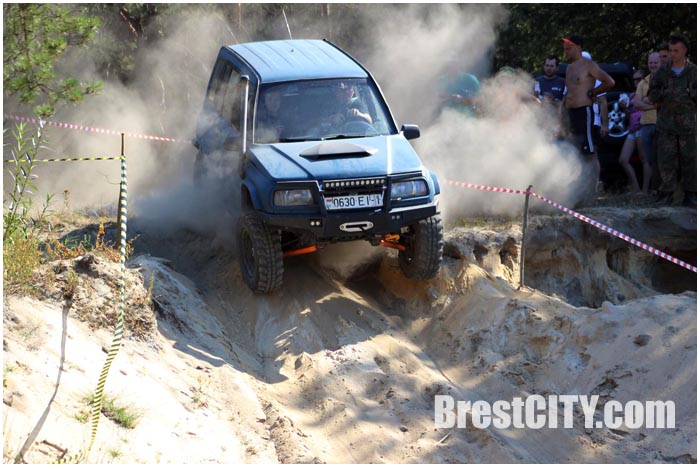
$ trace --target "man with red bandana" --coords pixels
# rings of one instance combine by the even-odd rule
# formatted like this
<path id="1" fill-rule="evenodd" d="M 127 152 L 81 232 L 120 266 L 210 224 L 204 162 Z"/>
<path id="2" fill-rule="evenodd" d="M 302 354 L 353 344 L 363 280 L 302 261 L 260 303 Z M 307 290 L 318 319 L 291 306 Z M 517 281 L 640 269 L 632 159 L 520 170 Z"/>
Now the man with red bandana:
<path id="1" fill-rule="evenodd" d="M 584 168 L 588 173 L 586 184 L 587 186 L 586 192 L 590 195 L 596 195 L 596 186 L 600 172 L 600 166 L 596 156 L 596 150 L 593 138 L 593 126 L 594 114 L 592 106 L 597 96 L 611 89 L 615 84 L 614 80 L 593 61 L 582 58 L 583 38 L 578 35 L 571 35 L 562 39 L 565 55 L 570 64 L 567 68 L 565 81 L 567 89 L 564 104 L 569 114 L 570 126 L 574 143 L 580 150 L 584 158 Z M 596 80 L 601 83 L 596 86 Z"/>

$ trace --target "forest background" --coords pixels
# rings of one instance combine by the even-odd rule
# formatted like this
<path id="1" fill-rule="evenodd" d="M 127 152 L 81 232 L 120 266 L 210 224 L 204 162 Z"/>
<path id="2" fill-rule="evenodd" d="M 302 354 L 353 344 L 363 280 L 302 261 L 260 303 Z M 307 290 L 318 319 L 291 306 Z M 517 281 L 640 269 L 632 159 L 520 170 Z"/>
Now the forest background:
<path id="1" fill-rule="evenodd" d="M 382 17 L 389 29 L 393 18 L 400 22 L 408 8 L 422 17 L 423 22 L 439 30 L 439 23 L 444 20 L 444 5 L 305 3 L 283 4 L 261 3 L 205 4 L 29 4 L 10 3 L 3 6 L 4 97 L 32 107 L 34 112 L 44 117 L 52 116 L 63 103 L 79 103 L 87 95 L 99 93 L 105 83 L 117 82 L 127 87 L 148 64 L 142 61 L 154 58 L 143 51 L 151 49 L 156 50 L 185 24 L 205 15 L 216 20 L 223 32 L 201 31 L 227 44 L 262 40 L 296 38 L 327 38 L 347 50 L 362 62 L 372 53 L 373 44 L 364 39 L 373 35 L 366 28 L 377 28 L 376 22 L 366 21 L 370 17 Z M 631 3 L 573 4 L 526 4 L 457 4 L 450 6 L 461 13 L 468 12 L 475 18 L 487 11 L 496 36 L 484 54 L 486 61 L 471 71 L 483 78 L 504 66 L 522 69 L 531 74 L 540 73 L 544 57 L 551 54 L 563 57 L 560 38 L 573 33 L 584 36 L 587 49 L 597 62 L 625 62 L 636 68 L 645 66 L 647 54 L 667 40 L 670 34 L 681 34 L 688 38 L 691 48 L 691 60 L 695 62 L 697 39 L 697 4 L 635 4 Z M 207 56 L 186 48 L 176 52 L 185 56 L 173 60 L 172 73 L 180 75 L 208 75 L 217 47 Z M 75 64 L 75 56 L 83 53 L 88 48 L 91 63 L 89 78 Z M 448 50 L 433 50 L 432 54 L 455 60 Z M 397 42 L 389 45 L 381 44 L 386 50 L 401 49 L 403 45 Z M 410 37 L 412 25 L 407 23 L 404 35 Z M 483 43 L 474 40 L 474 47 L 484 47 Z M 457 36 L 454 44 L 464 45 Z M 169 80 L 161 79 L 164 87 Z"/>

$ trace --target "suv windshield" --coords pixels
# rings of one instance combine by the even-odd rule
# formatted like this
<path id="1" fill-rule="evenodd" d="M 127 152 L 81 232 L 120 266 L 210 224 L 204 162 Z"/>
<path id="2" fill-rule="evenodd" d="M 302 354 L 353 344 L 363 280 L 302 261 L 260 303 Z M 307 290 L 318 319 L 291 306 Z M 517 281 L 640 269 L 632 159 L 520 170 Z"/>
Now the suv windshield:
<path id="1" fill-rule="evenodd" d="M 254 138 L 255 143 L 266 143 L 347 138 L 373 136 L 390 134 L 393 124 L 378 92 L 366 79 L 331 79 L 267 85 L 262 87 L 255 119 Z"/>

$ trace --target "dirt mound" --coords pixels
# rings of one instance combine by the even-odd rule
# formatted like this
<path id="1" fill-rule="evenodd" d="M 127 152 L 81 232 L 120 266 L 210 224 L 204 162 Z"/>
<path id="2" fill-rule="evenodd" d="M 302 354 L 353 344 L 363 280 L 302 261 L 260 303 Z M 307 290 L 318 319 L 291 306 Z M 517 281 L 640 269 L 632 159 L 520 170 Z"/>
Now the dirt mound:
<path id="1" fill-rule="evenodd" d="M 570 394 L 599 395 L 602 401 L 614 399 L 624 404 L 630 400 L 673 400 L 677 407 L 692 407 L 698 391 L 695 384 L 696 346 L 696 296 L 695 292 L 650 297 L 615 305 L 605 301 L 600 309 L 578 308 L 530 289 L 516 291 L 504 280 L 491 276 L 479 268 L 470 265 L 463 273 L 463 287 L 454 291 L 451 299 L 428 319 L 416 320 L 411 329 L 418 337 L 414 340 L 439 366 L 458 391 L 450 393 L 465 400 L 508 400 L 533 394 L 548 396 Z M 692 411 L 676 410 L 676 430 L 592 430 L 584 428 L 582 419 L 570 430 L 496 430 L 494 437 L 505 442 L 517 439 L 512 448 L 524 456 L 521 460 L 533 462 L 651 462 L 657 459 L 695 458 L 696 414 Z"/>
<path id="2" fill-rule="evenodd" d="M 697 274 L 652 254 L 569 216 L 535 216 L 531 221 L 526 240 L 526 284 L 549 294 L 557 294 L 573 305 L 599 307 L 605 300 L 618 304 L 633 299 L 663 293 L 678 293 L 688 290 L 697 290 Z M 697 264 L 697 220 L 695 211 L 685 208 L 620 208 L 599 207 L 582 210 L 583 214 L 690 264 Z"/>
<path id="3" fill-rule="evenodd" d="M 414 281 L 402 277 L 394 251 L 368 252 L 357 267 L 344 262 L 345 251 L 331 249 L 285 261 L 285 288 L 270 296 L 252 295 L 241 279 L 230 238 L 186 231 L 150 238 L 143 232 L 141 252 L 129 262 L 129 291 L 136 296 L 150 290 L 157 330 L 151 343 L 127 339 L 107 382 L 107 393 L 137 408 L 141 416 L 135 429 L 124 429 L 103 417 L 89 462 L 331 462 L 335 463 L 608 462 L 679 462 L 696 460 L 696 293 L 659 295 L 649 288 L 637 293 L 648 296 L 621 303 L 606 301 L 594 308 L 578 307 L 530 288 L 517 289 L 519 230 L 514 226 L 499 230 L 453 231 L 448 235 L 445 261 L 436 280 Z M 8 296 L 4 306 L 5 459 L 44 463 L 61 455 L 54 445 L 74 452 L 88 440 L 89 428 L 77 415 L 84 411 L 83 393 L 92 389 L 105 355 L 98 350 L 109 342 L 109 332 L 73 320 L 79 309 L 68 310 L 60 293 L 52 303 Z M 580 410 L 571 429 L 435 428 L 435 395 L 446 394 L 465 401 L 509 400 L 530 395 L 597 395 L 603 400 L 673 400 L 676 406 L 676 429 L 585 428 Z M 113 266 L 95 262 L 96 274 L 83 274 L 84 288 L 97 287 Z M 79 293 L 81 307 L 90 307 L 90 293 Z M 143 249 L 166 259 L 144 255 Z"/>
<path id="4" fill-rule="evenodd" d="M 41 266 L 35 273 L 35 281 L 40 284 L 44 298 L 57 303 L 62 303 L 67 313 L 74 312 L 78 319 L 88 323 L 92 329 L 100 328 L 113 329 L 117 320 L 117 307 L 113 305 L 119 301 L 120 263 L 98 254 L 86 253 L 75 258 L 52 261 Z M 125 297 L 124 328 L 126 337 L 140 340 L 153 341 L 157 321 L 150 308 L 150 282 L 147 277 L 145 286 L 140 274 L 132 270 L 126 270 L 125 282 L 137 285 L 130 288 Z"/>

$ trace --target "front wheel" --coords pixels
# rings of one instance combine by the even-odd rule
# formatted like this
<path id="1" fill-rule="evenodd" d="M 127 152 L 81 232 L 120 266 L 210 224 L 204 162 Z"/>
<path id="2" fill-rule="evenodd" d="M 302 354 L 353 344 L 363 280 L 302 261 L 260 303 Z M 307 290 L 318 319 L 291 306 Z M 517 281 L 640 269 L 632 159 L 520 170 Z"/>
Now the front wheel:
<path id="1" fill-rule="evenodd" d="M 271 230 L 255 213 L 243 213 L 239 219 L 238 232 L 239 260 L 241 272 L 244 280 L 251 290 L 256 293 L 270 293 L 281 287 L 283 280 L 283 259 L 280 232 Z"/>
<path id="2" fill-rule="evenodd" d="M 406 277 L 413 279 L 423 280 L 435 277 L 439 269 L 442 259 L 444 241 L 443 240 L 443 229 L 440 216 L 437 214 L 410 226 L 410 232 L 406 237 L 406 249 L 399 252 L 399 266 Z"/>

